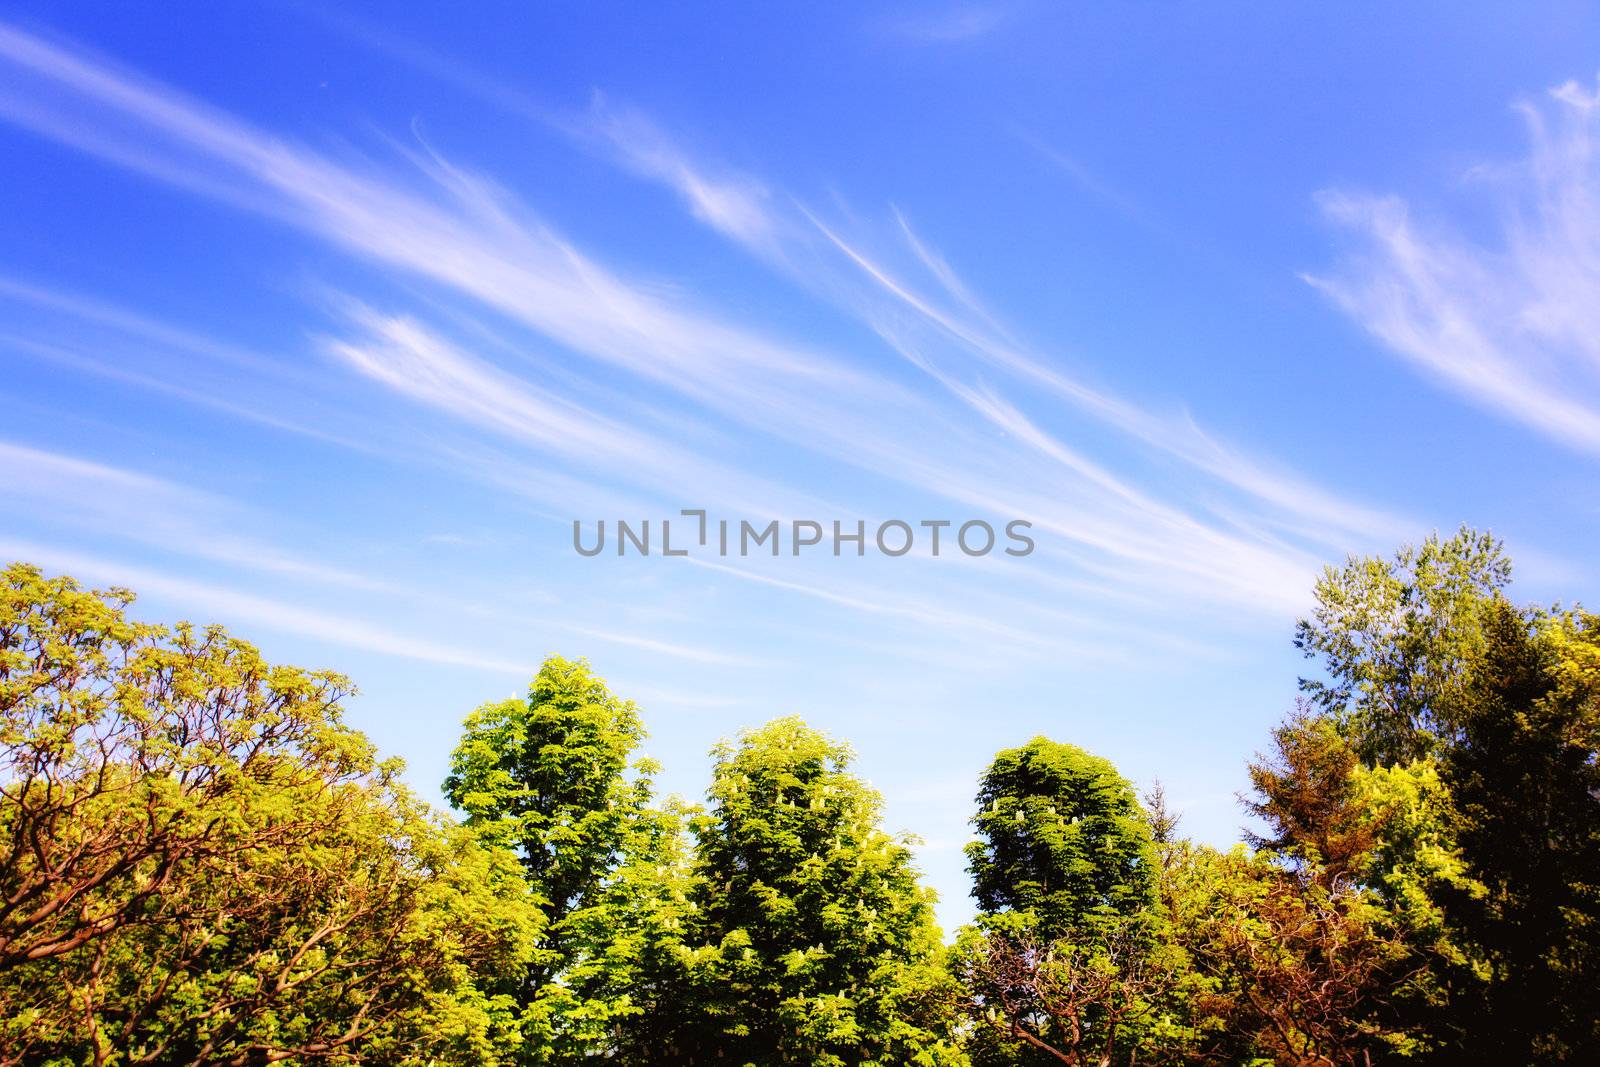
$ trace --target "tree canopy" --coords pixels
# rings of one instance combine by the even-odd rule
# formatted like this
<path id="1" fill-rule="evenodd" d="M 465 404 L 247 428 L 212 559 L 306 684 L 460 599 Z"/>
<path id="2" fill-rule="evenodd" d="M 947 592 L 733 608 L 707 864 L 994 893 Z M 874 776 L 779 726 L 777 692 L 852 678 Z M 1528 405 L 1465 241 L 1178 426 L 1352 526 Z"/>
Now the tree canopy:
<path id="1" fill-rule="evenodd" d="M 909 848 L 881 829 L 881 797 L 850 772 L 850 749 L 792 717 L 773 721 L 715 749 L 708 811 L 695 822 L 696 855 L 689 936 L 694 953 L 696 1003 L 681 1052 L 691 1064 L 732 1057 L 735 1062 L 842 1064 L 941 1064 L 955 1061 L 936 1002 L 942 980 L 938 932 L 932 916 L 932 892 L 919 886 Z"/>
<path id="2" fill-rule="evenodd" d="M 579 660 L 549 659 L 522 698 L 486 704 L 467 716 L 443 791 L 460 820 L 428 807 L 343 715 L 352 684 L 339 674 L 275 664 L 223 629 L 136 621 L 127 590 L 90 590 L 19 563 L 0 571 L 0 1065 L 343 1063 L 347 1064 L 894 1065 L 1005 1067 L 1039 1064 L 1367 1067 L 1379 1063 L 1588 1063 L 1600 1058 L 1600 618 L 1581 609 L 1517 605 L 1509 597 L 1510 563 L 1494 538 L 1467 529 L 1381 559 L 1351 559 L 1323 574 L 1295 642 L 1317 667 L 1249 770 L 1251 833 L 1230 849 L 1189 840 L 1159 786 L 1142 802 L 1111 761 L 1047 736 L 999 751 L 978 780 L 967 856 L 977 917 L 944 944 L 909 841 L 885 829 L 882 798 L 856 772 L 850 747 L 795 718 L 779 718 L 714 747 L 704 805 L 656 796 L 641 713 Z"/>
<path id="3" fill-rule="evenodd" d="M 398 763 L 379 763 L 367 740 L 341 723 L 339 702 L 351 689 L 341 676 L 267 664 L 254 647 L 215 628 L 170 630 L 128 619 L 126 590 L 84 591 L 68 578 L 45 579 L 36 568 L 13 564 L 0 578 L 0 1047 L 7 1062 L 233 1064 L 300 1056 L 422 1063 L 436 1056 L 493 1063 L 517 1037 L 506 1029 L 508 1005 L 490 991 L 496 975 L 525 958 L 541 920 L 514 860 L 428 812 L 397 783 Z"/>
<path id="4" fill-rule="evenodd" d="M 975 897 L 983 911 L 1027 913 L 1043 937 L 1058 937 L 1087 930 L 1110 919 L 1137 913 L 1154 902 L 1153 835 L 1133 789 L 1110 762 L 1073 745 L 1038 737 L 1021 747 L 998 753 L 981 779 L 974 822 L 979 839 L 966 846 Z"/>

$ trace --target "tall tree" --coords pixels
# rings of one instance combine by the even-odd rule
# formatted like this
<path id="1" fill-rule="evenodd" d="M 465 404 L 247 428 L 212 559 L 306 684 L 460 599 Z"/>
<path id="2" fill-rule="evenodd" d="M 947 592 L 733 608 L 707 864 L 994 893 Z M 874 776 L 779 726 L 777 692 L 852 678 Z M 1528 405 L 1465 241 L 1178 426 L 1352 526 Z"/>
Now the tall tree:
<path id="1" fill-rule="evenodd" d="M 657 1062 L 701 1063 L 723 1060 L 744 1064 L 939 1064 L 959 1062 L 959 1054 L 945 1041 L 944 983 L 931 891 L 920 887 L 908 847 L 880 829 L 882 799 L 850 771 L 850 749 L 794 718 L 785 717 L 716 748 L 709 812 L 697 820 L 693 922 L 695 1003 L 683 1009 L 691 1018 L 685 1032 Z"/>
<path id="2" fill-rule="evenodd" d="M 128 591 L 85 592 L 68 578 L 45 579 L 36 568 L 13 564 L 0 577 L 0 1063 L 254 1063 L 296 1058 L 338 1058 L 388 1062 L 494 1063 L 513 1008 L 493 992 L 496 975 L 526 960 L 538 919 L 514 859 L 459 828 L 442 825 L 395 781 L 398 763 L 379 764 L 367 739 L 341 723 L 339 702 L 350 686 L 341 676 L 267 664 L 254 647 L 217 629 L 163 628 L 127 619 Z"/>
<path id="3" fill-rule="evenodd" d="M 1414 1033 L 1393 1023 L 1391 999 L 1409 980 L 1417 964 L 1406 943 L 1394 934 L 1372 895 L 1346 885 L 1319 883 L 1303 869 L 1287 870 L 1268 853 L 1251 853 L 1241 845 L 1226 853 L 1187 843 L 1175 850 L 1163 873 L 1163 907 L 1176 948 L 1186 959 L 1190 970 L 1182 1006 L 1189 1022 L 1184 1062 L 1223 1064 L 1268 1062 L 1296 1067 L 1361 1067 L 1418 1049 Z M 1154 1062 L 1174 1062 L 1158 1052 Z"/>
<path id="4" fill-rule="evenodd" d="M 1448 539 L 1431 534 L 1420 546 L 1405 546 L 1392 559 L 1350 557 L 1342 567 L 1329 567 L 1315 585 L 1316 605 L 1311 615 L 1297 623 L 1296 644 L 1307 657 L 1320 658 L 1327 677 L 1302 679 L 1301 686 L 1318 709 L 1337 720 L 1366 763 L 1404 763 L 1428 753 L 1460 688 L 1465 662 L 1484 647 L 1482 616 L 1485 606 L 1500 599 L 1511 578 L 1511 563 L 1497 539 L 1464 527 Z"/>
<path id="5" fill-rule="evenodd" d="M 1132 788 L 1109 761 L 1074 746 L 1039 737 L 1022 747 L 998 752 L 981 780 L 974 823 L 979 839 L 966 846 L 975 897 L 983 913 L 1022 912 L 1032 917 L 1037 935 L 1051 939 L 1087 929 L 1100 922 L 1141 913 L 1154 903 L 1154 852 L 1150 827 Z"/>
<path id="6" fill-rule="evenodd" d="M 627 777 L 631 756 L 645 735 L 636 705 L 613 695 L 585 662 L 552 657 L 541 666 L 525 699 L 487 704 L 468 716 L 443 790 L 453 806 L 467 815 L 468 823 L 518 849 L 532 885 L 546 899 L 553 943 L 559 944 L 562 920 L 584 900 L 616 865 L 633 816 L 647 804 L 650 792 L 648 776 Z"/>
<path id="7" fill-rule="evenodd" d="M 1256 799 L 1246 799 L 1245 808 L 1268 826 L 1268 834 L 1246 834 L 1252 846 L 1269 849 L 1299 864 L 1308 877 L 1327 888 L 1363 874 L 1378 839 L 1378 825 L 1367 802 L 1357 790 L 1355 775 L 1361 764 L 1351 743 L 1328 716 L 1304 707 L 1273 731 L 1274 751 L 1253 761 L 1248 768 Z"/>
<path id="8" fill-rule="evenodd" d="M 966 990 L 967 1014 L 973 1025 L 972 1057 L 978 1063 L 1132 1063 L 1149 1023 L 1162 1017 L 1160 1002 L 1178 987 L 1177 960 L 1156 944 L 1157 858 L 1152 825 L 1130 785 L 1110 762 L 1074 746 L 1039 737 L 1021 747 L 998 752 L 981 780 L 974 823 L 979 839 L 966 846 L 980 920 L 958 940 L 957 962 Z M 1162 822 L 1162 833 L 1171 834 L 1171 821 Z"/>
<path id="9" fill-rule="evenodd" d="M 1462 1026 L 1475 1056 L 1490 1062 L 1592 1062 L 1600 1058 L 1600 618 L 1580 611 L 1535 619 L 1501 601 L 1486 614 L 1484 646 L 1469 660 L 1465 682 L 1449 711 L 1454 730 L 1440 754 L 1441 776 L 1453 802 L 1458 844 L 1472 883 L 1440 886 L 1437 893 L 1448 921 L 1487 958 L 1491 979 L 1481 1003 L 1466 1002 Z"/>
<path id="10" fill-rule="evenodd" d="M 686 902 L 681 867 L 682 815 L 651 807 L 653 762 L 632 758 L 645 733 L 635 704 L 615 696 L 585 662 L 552 657 L 541 666 L 525 698 L 486 705 L 468 716 L 444 789 L 451 803 L 467 815 L 466 825 L 518 851 L 534 891 L 545 901 L 548 921 L 537 955 L 518 986 L 528 1040 L 525 1058 L 534 1063 L 565 1062 L 603 1053 L 614 1054 L 624 1027 L 650 1023 L 643 1013 L 651 995 L 645 985 L 660 986 Z"/>
<path id="11" fill-rule="evenodd" d="M 1314 860 L 1324 882 L 1347 877 L 1382 899 L 1391 928 L 1403 933 L 1428 964 L 1428 978 L 1411 983 L 1420 994 L 1402 1005 L 1447 1062 L 1584 1062 L 1600 1053 L 1594 1018 L 1600 1014 L 1600 856 L 1600 692 L 1593 615 L 1515 607 L 1505 596 L 1511 565 L 1493 537 L 1464 529 L 1449 539 L 1434 537 L 1387 560 L 1351 560 L 1317 584 L 1318 609 L 1298 628 L 1301 649 L 1323 660 L 1326 678 L 1304 682 L 1314 710 L 1280 730 L 1280 759 L 1253 772 L 1276 847 Z"/>

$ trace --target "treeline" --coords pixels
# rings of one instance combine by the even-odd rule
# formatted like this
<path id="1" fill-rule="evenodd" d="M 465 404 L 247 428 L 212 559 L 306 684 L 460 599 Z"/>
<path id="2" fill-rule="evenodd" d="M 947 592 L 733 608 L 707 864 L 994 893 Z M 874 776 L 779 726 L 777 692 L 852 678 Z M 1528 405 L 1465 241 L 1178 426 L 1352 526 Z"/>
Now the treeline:
<path id="1" fill-rule="evenodd" d="M 968 857 L 979 918 L 944 945 L 906 843 L 883 831 L 881 798 L 852 772 L 848 747 L 788 717 L 716 747 L 704 804 L 657 798 L 639 713 L 580 662 L 545 662 L 524 698 L 485 706 L 468 717 L 444 789 L 458 819 L 428 810 L 340 717 L 345 678 L 265 663 L 253 647 L 220 631 L 131 622 L 126 590 L 92 591 L 17 563 L 0 580 L 0 1056 L 4 1064 L 431 1064 L 838 1065 L 1600 1063 L 1600 618 L 1577 609 L 1517 607 L 1506 596 L 1511 567 L 1493 539 L 1466 530 L 1386 558 L 1354 560 L 1324 573 L 1295 641 L 1321 668 L 1250 771 L 1257 835 L 1226 852 L 1185 839 L 1158 788 L 1141 800 L 1109 761 L 1046 737 L 998 753 L 980 780 Z"/>

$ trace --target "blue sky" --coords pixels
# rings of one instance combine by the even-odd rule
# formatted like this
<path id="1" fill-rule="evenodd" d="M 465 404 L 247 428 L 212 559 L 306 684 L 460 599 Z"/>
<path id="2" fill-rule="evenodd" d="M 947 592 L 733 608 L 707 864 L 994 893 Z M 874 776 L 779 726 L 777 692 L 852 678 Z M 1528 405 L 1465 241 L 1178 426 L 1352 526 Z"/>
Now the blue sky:
<path id="1" fill-rule="evenodd" d="M 519 690 L 545 654 L 583 655 L 644 710 L 666 789 L 698 797 L 716 738 L 791 712 L 852 740 L 895 828 L 915 832 L 947 924 L 969 913 L 960 853 L 976 775 L 992 752 L 1041 732 L 1106 754 L 1143 786 L 1159 775 L 1195 836 L 1233 840 L 1245 762 L 1293 700 L 1300 662 L 1289 639 L 1319 566 L 1471 522 L 1507 539 L 1525 599 L 1594 599 L 1600 500 L 1600 14 L 1585 5 L 1545 4 L 1538 18 L 1493 5 L 1243 9 L 1169 5 L 817 6 L 727 5 L 354 5 L 335 18 L 306 5 L 30 5 L 0 8 L 0 555 L 139 590 L 144 616 L 223 622 L 287 661 L 345 670 L 362 687 L 350 713 L 434 797 L 463 714 Z M 667 517 L 696 506 L 735 520 L 1029 519 L 1038 547 L 1030 557 L 579 558 L 570 523 Z"/>

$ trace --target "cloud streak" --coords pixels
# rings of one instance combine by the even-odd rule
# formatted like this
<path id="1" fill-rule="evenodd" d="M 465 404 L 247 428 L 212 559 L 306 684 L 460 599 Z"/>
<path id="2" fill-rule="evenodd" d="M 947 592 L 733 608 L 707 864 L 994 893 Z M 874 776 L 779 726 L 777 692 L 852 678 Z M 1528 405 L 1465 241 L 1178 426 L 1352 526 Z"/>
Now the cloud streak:
<path id="1" fill-rule="evenodd" d="M 1415 211 L 1401 198 L 1329 190 L 1319 198 L 1326 216 L 1354 237 L 1356 247 L 1329 271 L 1305 278 L 1377 339 L 1429 377 L 1483 407 L 1529 426 L 1572 449 L 1600 455 L 1600 93 L 1570 82 L 1551 90 L 1542 100 L 1518 104 L 1532 143 L 1530 154 L 1518 163 L 1477 166 L 1465 176 L 1469 187 L 1489 194 L 1490 232 L 1472 237 L 1467 222 L 1419 221 Z"/>
<path id="2" fill-rule="evenodd" d="M 0 492 L 15 508 L 32 510 L 46 526 L 107 534 L 192 559 L 211 560 L 252 575 L 291 578 L 313 589 L 333 587 L 395 598 L 427 608 L 435 617 L 480 616 L 528 629 L 534 621 L 497 608 L 466 603 L 300 558 L 260 538 L 238 535 L 233 528 L 262 521 L 260 515 L 233 500 L 134 471 L 0 440 Z M 20 540 L 0 554 L 73 570 L 77 577 L 121 581 L 158 594 L 176 596 L 193 607 L 368 650 L 456 665 L 489 665 L 496 670 L 514 670 L 507 661 L 446 648 L 437 654 L 422 654 L 423 642 L 393 632 L 356 623 L 343 616 L 325 616 L 226 587 L 182 581 L 157 572 L 100 557 L 69 554 Z M 713 649 L 612 632 L 560 618 L 546 624 L 570 634 L 636 648 L 669 658 L 708 664 L 747 665 L 755 661 Z"/>
<path id="3" fill-rule="evenodd" d="M 146 594 L 180 601 L 188 611 L 202 611 L 230 622 L 244 622 L 337 645 L 413 660 L 494 672 L 529 675 L 533 665 L 488 657 L 465 649 L 458 649 L 429 638 L 412 637 L 353 617 L 325 613 L 226 587 L 182 578 L 96 556 L 18 540 L 0 540 L 0 557 L 25 560 L 70 573 L 80 580 L 126 586 Z"/>
<path id="4" fill-rule="evenodd" d="M 259 540 L 233 534 L 221 520 L 226 516 L 243 517 L 249 513 L 231 500 L 134 471 L 0 440 L 0 489 L 13 508 L 30 510 L 53 525 L 116 532 L 119 536 L 153 546 L 256 571 L 354 589 L 383 592 L 394 587 L 362 575 L 297 558 Z"/>
<path id="5" fill-rule="evenodd" d="M 743 240 L 738 229 L 712 226 L 762 259 L 833 298 L 880 333 L 891 347 L 980 414 L 992 418 L 994 389 L 970 386 L 975 364 L 1003 371 L 1030 387 L 1042 387 L 1070 406 L 1288 515 L 1286 520 L 1299 534 L 1322 530 L 1333 540 L 1354 536 L 1379 540 L 1406 536 L 1417 527 L 1412 521 L 1340 497 L 1213 438 L 1190 419 L 1159 416 L 1063 373 L 1048 359 L 1015 340 L 944 259 L 921 239 L 899 211 L 893 212 L 894 230 L 916 266 L 926 273 L 946 301 L 920 289 L 803 204 L 772 197 L 757 179 L 734 175 L 719 180 L 730 187 L 762 189 L 761 202 L 746 202 L 745 211 L 765 210 L 765 217 L 748 227 L 762 234 L 761 240 Z M 635 171 L 675 185 L 672 175 L 709 173 L 715 170 L 689 156 L 661 130 L 633 112 L 633 122 L 606 125 L 604 132 L 624 158 L 643 154 L 655 163 Z M 1091 475 L 1119 495 L 1128 496 L 1097 473 Z M 905 311 L 911 311 L 918 330 L 907 325 Z M 841 258 L 830 264 L 824 254 L 830 250 Z"/>
<path id="6" fill-rule="evenodd" d="M 0 110 L 33 130 L 139 171 L 288 223 L 401 276 L 426 279 L 579 358 L 533 355 L 494 363 L 418 319 L 344 301 L 341 327 L 322 339 L 322 349 L 354 376 L 451 419 L 475 452 L 484 433 L 550 462 L 529 465 L 546 501 L 620 483 L 642 500 L 693 494 L 695 506 L 720 499 L 752 517 L 850 516 L 848 502 L 830 502 L 701 454 L 716 439 L 777 441 L 947 502 L 1031 519 L 1063 543 L 1005 575 L 948 566 L 940 576 L 943 595 L 988 601 L 995 618 L 1032 616 L 1027 570 L 1050 569 L 1052 577 L 1087 575 L 1129 589 L 1169 588 L 1198 603 L 1277 614 L 1297 609 L 1319 554 L 1306 546 L 1400 523 L 1371 509 L 1361 509 L 1213 441 L 1189 421 L 1160 417 L 1070 377 L 1011 337 L 946 262 L 897 215 L 896 239 L 918 282 L 806 208 L 767 192 L 767 185 L 694 161 L 641 116 L 602 105 L 590 122 L 623 168 L 674 190 L 694 217 L 871 326 L 887 349 L 923 372 L 921 381 L 879 371 L 872 360 L 782 339 L 622 277 L 557 233 L 494 184 L 427 152 L 414 153 L 409 180 L 325 158 L 158 86 L 0 24 L 0 60 L 22 74 L 21 93 L 0 94 Z M 1159 454 L 1175 458 L 1231 488 L 1234 513 L 1220 514 L 1201 492 L 1114 468 L 1073 438 L 1086 433 L 1083 416 Z M 836 576 L 792 582 L 828 593 L 835 606 L 938 627 L 952 623 L 900 591 L 864 599 Z M 972 597 L 982 581 L 1012 586 L 1014 596 Z M 475 475 L 508 486 L 521 476 L 508 467 Z"/>
<path id="7" fill-rule="evenodd" d="M 926 292 L 803 205 L 792 202 L 793 218 L 775 198 L 760 232 L 782 241 L 741 242 L 762 260 L 832 298 L 871 327 L 892 348 L 970 410 L 1086 487 L 1085 505 L 1061 507 L 1058 492 L 1040 501 L 1013 494 L 999 503 L 1022 507 L 1061 535 L 1139 565 L 1186 571 L 1226 597 L 1299 605 L 1304 574 L 1315 567 L 1313 554 L 1284 546 L 1274 537 L 1243 537 L 1158 500 L 1044 430 L 985 380 L 985 372 L 1001 372 L 1027 392 L 1044 391 L 1069 407 L 1243 494 L 1243 510 L 1229 517 L 1239 530 L 1276 530 L 1293 538 L 1345 550 L 1351 540 L 1381 542 L 1411 537 L 1419 524 L 1331 493 L 1274 464 L 1250 457 L 1207 434 L 1191 418 L 1158 416 L 1067 375 L 1014 339 L 942 257 L 921 240 L 901 214 L 894 212 L 895 231 L 913 264 L 934 283 Z M 963 501 L 996 505 L 995 483 L 938 468 L 920 480 L 925 487 Z M 647 151 L 655 158 L 673 160 L 660 170 L 679 173 L 706 170 L 651 126 Z M 1029 465 L 1048 484 L 1059 481 Z"/>
<path id="8" fill-rule="evenodd" d="M 695 218 L 731 239 L 771 254 L 777 251 L 774 218 L 766 206 L 770 195 L 761 184 L 738 174 L 715 175 L 693 164 L 655 124 L 637 110 L 612 106 L 602 94 L 596 93 L 585 121 L 567 125 L 572 132 L 599 140 L 621 165 L 639 175 L 663 183 L 677 193 Z"/>
<path id="9" fill-rule="evenodd" d="M 933 9 L 883 20 L 879 24 L 881 31 L 890 36 L 913 43 L 927 45 L 948 44 L 970 40 L 987 35 L 1006 21 L 1009 13 L 998 6 L 953 6 L 941 10 Z"/>

